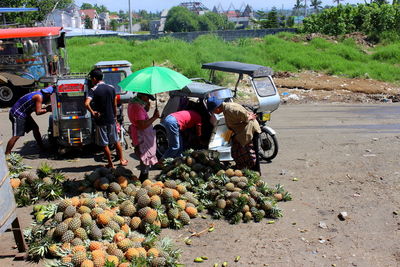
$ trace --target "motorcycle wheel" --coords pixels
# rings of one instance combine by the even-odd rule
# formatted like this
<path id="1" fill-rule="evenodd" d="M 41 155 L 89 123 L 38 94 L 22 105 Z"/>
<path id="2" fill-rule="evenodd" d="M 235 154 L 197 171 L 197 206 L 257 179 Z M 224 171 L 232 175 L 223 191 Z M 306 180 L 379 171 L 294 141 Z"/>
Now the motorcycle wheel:
<path id="1" fill-rule="evenodd" d="M 269 161 L 270 161 L 276 157 L 278 153 L 278 142 L 276 136 L 271 134 L 264 130 L 260 133 L 259 142 L 259 157 L 264 160 Z"/>
<path id="2" fill-rule="evenodd" d="M 162 127 L 155 127 L 156 135 L 156 147 L 157 145 L 156 154 L 159 160 L 168 148 L 168 142 L 166 130 Z"/>

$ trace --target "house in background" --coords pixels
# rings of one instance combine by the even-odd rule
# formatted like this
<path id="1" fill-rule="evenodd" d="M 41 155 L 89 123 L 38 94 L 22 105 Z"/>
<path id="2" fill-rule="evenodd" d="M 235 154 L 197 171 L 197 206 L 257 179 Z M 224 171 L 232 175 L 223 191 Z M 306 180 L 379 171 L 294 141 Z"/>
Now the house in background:
<path id="1" fill-rule="evenodd" d="M 104 13 L 100 13 L 98 17 L 99 19 L 99 25 L 101 30 L 110 30 L 110 24 L 111 20 L 109 14 L 109 12 L 102 12 Z"/>
<path id="2" fill-rule="evenodd" d="M 47 15 L 45 21 L 43 22 L 44 26 L 52 26 L 68 28 L 82 28 L 84 27 L 84 23 L 81 18 L 79 6 L 73 4 L 68 7 L 64 9 L 60 10 L 60 9 L 53 10 L 52 12 Z"/>
<path id="3" fill-rule="evenodd" d="M 96 29 L 100 29 L 99 20 L 99 15 L 98 15 L 96 10 L 94 9 L 87 9 L 83 10 L 79 10 L 81 17 L 82 22 L 85 26 L 87 18 L 89 19 L 91 25 L 90 26 L 92 27 L 86 27 L 84 28 Z"/>
<path id="4" fill-rule="evenodd" d="M 228 11 L 224 11 L 221 5 L 221 3 L 217 8 L 215 5 L 211 12 L 213 12 L 226 15 L 228 19 L 228 21 L 235 23 L 235 28 L 238 29 L 243 29 L 247 28 L 252 25 L 252 19 L 254 19 L 254 14 L 253 9 L 247 4 L 244 8 L 244 4 L 240 9 L 235 9 L 232 3 L 227 10 Z"/>

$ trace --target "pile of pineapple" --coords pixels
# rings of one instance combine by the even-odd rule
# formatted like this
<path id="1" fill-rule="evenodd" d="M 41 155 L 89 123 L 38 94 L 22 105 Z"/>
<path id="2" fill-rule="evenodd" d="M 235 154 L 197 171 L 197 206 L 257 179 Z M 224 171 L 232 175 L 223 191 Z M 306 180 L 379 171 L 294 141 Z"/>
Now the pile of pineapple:
<path id="1" fill-rule="evenodd" d="M 29 254 L 34 258 L 39 259 L 43 257 L 54 258 L 46 263 L 50 266 L 67 266 L 94 267 L 113 266 L 117 267 L 138 266 L 175 266 L 180 252 L 173 249 L 169 240 L 160 240 L 158 236 L 162 224 L 157 208 L 151 208 L 141 202 L 134 200 L 137 195 L 138 200 L 149 193 L 144 187 L 138 189 L 136 195 L 130 197 L 122 202 L 120 200 L 112 201 L 102 196 L 102 193 L 96 194 L 85 194 L 75 197 L 64 199 L 57 204 L 51 204 L 34 207 L 36 217 L 41 214 L 41 221 L 37 220 L 34 226 L 25 232 L 25 237 L 29 246 Z"/>
<path id="2" fill-rule="evenodd" d="M 232 223 L 247 222 L 253 220 L 258 222 L 265 218 L 277 218 L 282 216 L 281 210 L 277 205 L 277 201 L 287 201 L 292 199 L 291 195 L 279 184 L 274 187 L 269 187 L 261 178 L 258 172 L 247 170 L 235 170 L 229 167 L 224 166 L 217 158 L 210 157 L 206 152 L 198 151 L 188 151 L 184 157 L 174 159 L 166 163 L 161 173 L 157 178 L 161 180 L 170 179 L 177 181 L 198 196 L 200 202 L 200 206 L 207 209 L 210 214 L 217 219 L 224 217 Z"/>
<path id="3" fill-rule="evenodd" d="M 65 176 L 60 172 L 54 171 L 52 167 L 46 163 L 42 163 L 36 171 L 36 172 L 30 171 L 31 167 L 24 164 L 21 155 L 12 152 L 7 158 L 7 162 L 10 175 L 10 180 L 12 188 L 13 188 L 16 202 L 19 207 L 30 205 L 35 203 L 39 200 L 49 200 L 49 201 L 58 199 L 64 195 L 63 184 L 65 180 Z"/>

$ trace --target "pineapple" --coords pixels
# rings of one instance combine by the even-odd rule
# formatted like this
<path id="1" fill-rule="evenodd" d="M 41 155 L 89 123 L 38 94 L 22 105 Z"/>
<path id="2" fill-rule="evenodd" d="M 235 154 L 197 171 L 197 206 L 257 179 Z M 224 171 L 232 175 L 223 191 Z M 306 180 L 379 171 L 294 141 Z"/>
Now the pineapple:
<path id="1" fill-rule="evenodd" d="M 72 256 L 72 263 L 76 266 L 81 266 L 81 265 L 87 257 L 86 254 L 86 252 L 79 251 L 75 253 Z"/>
<path id="2" fill-rule="evenodd" d="M 142 188 L 140 188 L 136 193 L 136 198 L 138 198 L 144 195 L 147 195 L 148 193 L 148 191 L 146 189 Z"/>
<path id="3" fill-rule="evenodd" d="M 106 258 L 106 262 L 110 262 L 111 263 L 115 265 L 113 266 L 118 266 L 119 262 L 119 258 L 123 258 L 123 254 L 121 250 L 122 256 L 113 255 L 112 253 L 112 255 L 108 255 Z"/>
<path id="4" fill-rule="evenodd" d="M 86 213 L 82 214 L 82 215 L 80 219 L 81 221 L 81 226 L 85 227 L 89 227 L 90 226 L 94 223 L 90 214 L 89 213 Z"/>
<path id="5" fill-rule="evenodd" d="M 101 231 L 98 227 L 98 226 L 94 224 L 94 225 L 91 226 L 89 234 L 92 239 L 95 240 L 100 240 L 102 237 L 102 233 Z"/>
<path id="6" fill-rule="evenodd" d="M 122 190 L 120 185 L 118 183 L 114 182 L 112 182 L 109 187 L 108 189 L 112 192 L 114 192 L 118 194 Z"/>
<path id="7" fill-rule="evenodd" d="M 139 197 L 137 203 L 139 208 L 141 208 L 145 207 L 149 205 L 151 201 L 150 197 L 146 194 L 147 195 L 143 195 Z"/>
<path id="8" fill-rule="evenodd" d="M 64 212 L 64 218 L 70 218 L 74 216 L 76 212 L 76 207 L 75 207 L 71 205 L 67 207 L 66 208 Z"/>
<path id="9" fill-rule="evenodd" d="M 90 209 L 94 209 L 96 205 L 96 201 L 92 198 L 87 198 L 83 201 L 83 205 L 89 207 Z"/>
<path id="10" fill-rule="evenodd" d="M 72 247 L 73 246 L 77 246 L 84 245 L 84 242 L 79 238 L 78 237 L 74 238 L 71 242 Z"/>
<path id="11" fill-rule="evenodd" d="M 157 257 L 159 256 L 159 252 L 158 249 L 157 249 L 153 247 L 154 248 L 150 248 L 147 252 L 147 256 L 149 257 L 150 256 Z"/>
<path id="12" fill-rule="evenodd" d="M 141 219 L 138 217 L 133 217 L 130 222 L 130 224 L 131 228 L 136 230 L 137 229 L 138 229 L 141 223 Z"/>
<path id="13" fill-rule="evenodd" d="M 153 186 L 149 189 L 148 194 L 151 197 L 156 195 L 160 195 L 162 191 L 162 188 L 161 187 L 157 185 L 158 186 Z"/>
<path id="14" fill-rule="evenodd" d="M 129 248 L 125 253 L 125 257 L 130 261 L 132 261 L 133 258 L 136 258 L 140 256 L 139 253 L 139 251 L 135 248 Z"/>
<path id="15" fill-rule="evenodd" d="M 150 200 L 150 205 L 151 207 L 156 208 L 160 206 L 161 206 L 162 202 L 161 203 L 161 199 L 158 195 L 154 195 L 150 198 L 151 202 Z"/>
<path id="16" fill-rule="evenodd" d="M 154 209 L 149 208 L 146 213 L 145 218 L 144 216 L 143 220 L 148 223 L 153 223 L 157 218 L 157 214 L 158 214 L 156 210 Z"/>
<path id="17" fill-rule="evenodd" d="M 190 223 L 190 217 L 185 211 L 181 211 L 178 218 L 181 222 L 182 221 L 183 224 L 186 225 Z"/>
<path id="18" fill-rule="evenodd" d="M 81 264 L 80 267 L 94 267 L 94 262 L 88 259 L 84 260 Z"/>
<path id="19" fill-rule="evenodd" d="M 119 224 L 114 221 L 110 221 L 107 225 L 107 227 L 108 227 L 115 231 L 116 232 L 120 231 L 120 228 Z"/>
<path id="20" fill-rule="evenodd" d="M 110 201 L 118 201 L 118 196 L 115 192 L 111 192 L 113 193 L 109 194 L 109 196 L 108 196 Z"/>
<path id="21" fill-rule="evenodd" d="M 228 183 L 225 185 L 225 189 L 228 191 L 234 191 L 235 185 L 232 183 Z"/>
<path id="22" fill-rule="evenodd" d="M 119 248 L 124 252 L 125 252 L 130 248 L 132 248 L 133 244 L 133 243 L 130 239 L 126 238 L 122 240 L 117 243 L 118 248 Z"/>
<path id="23" fill-rule="evenodd" d="M 150 208 L 151 207 L 145 207 L 141 209 L 138 211 L 138 214 L 140 218 L 144 218 L 146 216 L 147 212 Z"/>
<path id="24" fill-rule="evenodd" d="M 191 217 L 189 218 L 195 218 L 197 216 L 197 212 L 198 213 L 196 208 L 194 207 L 188 207 L 185 209 L 186 213 Z"/>
<path id="25" fill-rule="evenodd" d="M 61 240 L 63 243 L 67 243 L 72 241 L 74 238 L 74 233 L 70 230 L 67 231 L 62 235 Z"/>
<path id="26" fill-rule="evenodd" d="M 131 217 L 132 216 L 136 213 L 136 209 L 134 205 L 133 204 L 129 204 L 122 207 L 121 212 L 121 213 L 123 216 L 127 216 Z M 146 200 L 142 199 L 142 200 L 144 204 Z M 140 197 L 139 201 L 141 199 Z M 148 196 L 147 197 L 148 199 Z"/>
<path id="27" fill-rule="evenodd" d="M 98 241 L 91 241 L 89 247 L 90 251 L 101 250 L 103 249 L 103 243 Z"/>
<path id="28" fill-rule="evenodd" d="M 61 223 L 63 220 L 63 213 L 61 212 L 57 212 L 54 217 L 54 221 L 55 221 L 59 223 Z"/>
<path id="29" fill-rule="evenodd" d="M 167 180 L 164 182 L 164 186 L 171 189 L 176 189 L 177 185 L 175 181 L 173 180 Z"/>
<path id="30" fill-rule="evenodd" d="M 125 224 L 125 219 L 122 217 L 118 215 L 116 215 L 112 217 L 112 220 L 116 222 L 117 223 L 119 224 L 117 225 L 123 226 L 121 225 Z M 136 209 L 135 210 L 136 212 Z"/>
<path id="31" fill-rule="evenodd" d="M 68 225 L 68 229 L 74 231 L 81 226 L 81 220 L 78 218 L 74 217 L 70 222 Z"/>
<path id="32" fill-rule="evenodd" d="M 58 211 L 63 212 L 64 212 L 67 207 L 72 205 L 72 201 L 69 199 L 64 199 L 60 201 L 58 205 Z"/>
<path id="33" fill-rule="evenodd" d="M 68 224 L 62 222 L 56 226 L 54 233 L 54 235 L 59 236 L 63 236 L 64 234 L 68 229 Z"/>
<path id="34" fill-rule="evenodd" d="M 76 234 L 74 235 L 81 239 L 83 240 L 87 240 L 88 238 L 86 231 L 82 228 L 80 227 L 76 229 L 74 233 Z"/>
<path id="35" fill-rule="evenodd" d="M 224 209 L 226 206 L 226 201 L 223 199 L 218 199 L 217 202 L 217 207 L 220 209 Z"/>
<path id="36" fill-rule="evenodd" d="M 91 213 L 91 209 L 89 207 L 85 206 L 80 206 L 78 209 L 78 213 L 82 214 L 87 213 Z"/>
<path id="37" fill-rule="evenodd" d="M 180 184 L 176 186 L 176 190 L 181 194 L 183 194 L 187 192 L 187 191 L 186 187 Z"/>
<path id="38" fill-rule="evenodd" d="M 98 215 L 97 218 L 98 223 L 103 224 L 101 225 L 106 225 L 111 221 L 111 217 L 106 213 L 102 213 Z"/>
<path id="39" fill-rule="evenodd" d="M 172 189 L 169 188 L 165 188 L 162 193 L 162 198 L 167 201 L 168 201 L 172 200 L 174 195 Z"/>
<path id="40" fill-rule="evenodd" d="M 105 213 L 103 212 L 105 211 L 101 208 L 99 207 L 95 207 L 97 208 L 92 209 L 91 213 L 90 213 L 93 218 L 97 218 L 99 214 Z"/>
<path id="41" fill-rule="evenodd" d="M 166 266 L 166 259 L 163 257 L 154 257 L 151 261 L 151 266 L 154 267 L 159 267 Z"/>
<path id="42" fill-rule="evenodd" d="M 172 208 L 168 210 L 167 215 L 168 213 L 168 218 L 173 219 L 177 219 L 179 216 L 179 209 L 175 208 Z"/>

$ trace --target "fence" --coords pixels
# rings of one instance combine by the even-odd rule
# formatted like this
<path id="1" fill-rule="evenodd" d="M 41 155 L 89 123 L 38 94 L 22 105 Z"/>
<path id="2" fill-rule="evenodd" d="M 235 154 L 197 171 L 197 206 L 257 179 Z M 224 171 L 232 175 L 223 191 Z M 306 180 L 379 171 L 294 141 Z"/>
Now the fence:
<path id="1" fill-rule="evenodd" d="M 158 34 L 138 35 L 118 35 L 120 37 L 129 40 L 135 40 L 144 41 L 156 39 L 166 37 L 171 37 L 189 42 L 193 41 L 198 37 L 202 35 L 210 34 L 214 34 L 226 41 L 230 41 L 241 38 L 261 38 L 267 35 L 276 34 L 280 32 L 287 32 L 296 33 L 298 29 L 294 28 L 277 28 L 273 29 L 268 29 L 246 30 L 239 30 L 209 31 L 187 32 L 182 32 Z M 97 35 L 87 35 L 93 37 L 106 37 L 111 36 L 115 37 L 116 35 L 99 34 Z"/>

